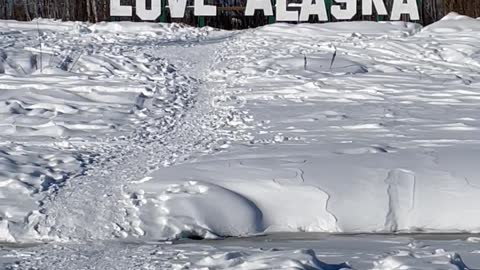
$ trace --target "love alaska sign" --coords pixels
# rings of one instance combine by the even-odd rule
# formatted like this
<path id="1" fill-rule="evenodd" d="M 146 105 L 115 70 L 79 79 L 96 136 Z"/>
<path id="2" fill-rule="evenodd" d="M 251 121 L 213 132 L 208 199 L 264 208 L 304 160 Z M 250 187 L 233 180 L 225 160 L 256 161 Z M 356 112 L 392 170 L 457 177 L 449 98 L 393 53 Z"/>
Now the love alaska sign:
<path id="1" fill-rule="evenodd" d="M 327 6 L 330 8 L 330 14 L 338 20 L 351 20 L 357 13 L 357 0 L 334 0 L 332 5 L 328 5 L 324 2 L 332 0 L 303 0 L 301 6 L 300 10 L 287 10 L 287 0 L 276 0 L 275 11 L 275 15 L 276 21 L 292 21 L 301 22 L 309 20 L 310 15 L 317 15 L 320 21 L 328 21 Z M 409 15 L 411 20 L 419 20 L 419 12 L 417 0 L 394 0 L 390 14 L 388 13 L 384 0 L 361 0 L 361 9 L 362 15 L 373 15 L 374 7 L 378 15 L 386 15 L 391 14 L 390 20 L 400 20 L 402 14 Z M 146 0 L 136 0 L 135 6 L 136 14 L 141 20 L 148 21 L 153 21 L 162 15 L 162 0 L 151 0 L 151 6 L 147 10 Z M 271 0 L 247 0 L 244 16 L 253 16 L 256 10 L 263 11 L 264 16 L 273 16 L 273 8 Z M 212 5 L 206 5 L 204 0 L 194 0 L 194 16 L 217 16 L 217 7 Z M 187 0 L 168 0 L 168 7 L 172 18 L 184 18 L 187 4 Z M 128 5 L 121 5 L 120 0 L 110 0 L 111 16 L 125 16 L 129 17 L 133 16 L 133 7 Z"/>

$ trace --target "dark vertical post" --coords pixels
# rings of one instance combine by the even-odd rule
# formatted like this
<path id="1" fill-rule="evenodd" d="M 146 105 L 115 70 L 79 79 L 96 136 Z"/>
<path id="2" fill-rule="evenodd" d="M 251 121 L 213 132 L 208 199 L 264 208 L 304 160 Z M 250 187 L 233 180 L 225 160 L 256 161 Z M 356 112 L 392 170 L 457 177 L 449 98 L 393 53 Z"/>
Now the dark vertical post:
<path id="1" fill-rule="evenodd" d="M 199 16 L 198 19 L 198 26 L 200 27 L 204 27 L 205 25 L 205 17 L 203 16 Z"/>
<path id="2" fill-rule="evenodd" d="M 417 0 L 417 4 L 419 11 L 418 9 L 419 13 L 419 21 L 422 25 L 423 23 L 423 17 L 424 19 L 423 12 L 424 11 L 423 4 L 423 0 Z"/>
<path id="3" fill-rule="evenodd" d="M 329 21 L 332 21 L 331 12 L 331 8 L 333 3 L 331 2 L 334 0 L 325 0 L 325 4 L 327 13 L 327 18 L 328 16 Z"/>
<path id="4" fill-rule="evenodd" d="M 161 11 L 160 22 L 164 23 L 167 22 L 167 18 L 166 1 L 168 0 L 161 0 Z"/>
<path id="5" fill-rule="evenodd" d="M 385 15 L 378 15 L 378 14 L 377 12 L 376 20 L 379 21 L 384 21 L 385 19 Z"/>
<path id="6" fill-rule="evenodd" d="M 272 24 L 276 22 L 276 0 L 271 0 L 272 4 L 273 14 L 274 12 L 273 16 L 268 16 L 268 24 Z"/>

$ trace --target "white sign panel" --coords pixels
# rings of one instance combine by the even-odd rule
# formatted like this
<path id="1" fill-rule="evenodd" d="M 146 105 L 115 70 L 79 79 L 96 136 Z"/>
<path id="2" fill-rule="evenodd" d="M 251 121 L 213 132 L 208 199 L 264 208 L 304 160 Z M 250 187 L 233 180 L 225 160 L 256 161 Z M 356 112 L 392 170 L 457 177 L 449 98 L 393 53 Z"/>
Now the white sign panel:
<path id="1" fill-rule="evenodd" d="M 327 6 L 324 0 L 303 0 L 300 10 L 287 10 L 288 0 L 276 0 L 275 13 L 276 21 L 295 21 L 297 22 L 308 21 L 310 15 L 317 15 L 320 21 L 328 21 L 327 10 Z M 401 15 L 409 15 L 410 20 L 420 20 L 417 0 L 394 0 L 391 12 L 390 20 L 400 20 Z M 336 20 L 351 20 L 357 13 L 357 0 L 334 0 L 329 11 Z M 136 14 L 141 20 L 150 21 L 156 20 L 162 14 L 161 0 L 151 0 L 151 6 L 148 10 L 146 7 L 146 0 L 136 0 Z M 244 16 L 253 16 L 256 11 L 261 11 L 266 16 L 274 16 L 274 9 L 271 0 L 247 0 Z M 377 15 L 389 15 L 384 0 L 361 0 L 361 7 L 362 15 L 369 16 L 373 14 L 375 9 Z M 217 16 L 217 11 L 216 6 L 205 4 L 204 0 L 194 0 L 194 16 Z M 134 15 L 132 7 L 127 5 L 121 5 L 121 0 L 110 0 L 111 16 L 126 16 L 130 17 Z M 168 7 L 172 18 L 183 18 L 185 15 L 187 0 L 168 0 Z"/>

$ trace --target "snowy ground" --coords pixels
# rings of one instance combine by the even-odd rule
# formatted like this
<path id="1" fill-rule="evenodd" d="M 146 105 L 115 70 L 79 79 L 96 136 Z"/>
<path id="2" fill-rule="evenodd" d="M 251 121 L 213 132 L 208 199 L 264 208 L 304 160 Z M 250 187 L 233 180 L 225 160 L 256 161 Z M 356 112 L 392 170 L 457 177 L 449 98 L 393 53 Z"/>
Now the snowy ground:
<path id="1" fill-rule="evenodd" d="M 93 25 L 42 20 L 26 23 L 0 20 L 0 240 L 8 244 L 1 249 L 0 261 L 6 269 L 343 269 L 461 269 L 480 267 L 478 240 L 472 233 L 480 232 L 480 176 L 475 165 L 480 151 L 480 20 L 451 14 L 443 20 L 424 28 L 408 22 L 349 22 L 326 24 L 275 24 L 252 30 L 230 32 L 162 24 L 105 23 Z M 464 233 L 457 235 L 409 235 L 331 236 L 319 233 L 394 233 Z M 252 238 L 169 243 L 164 240 L 264 236 Z"/>

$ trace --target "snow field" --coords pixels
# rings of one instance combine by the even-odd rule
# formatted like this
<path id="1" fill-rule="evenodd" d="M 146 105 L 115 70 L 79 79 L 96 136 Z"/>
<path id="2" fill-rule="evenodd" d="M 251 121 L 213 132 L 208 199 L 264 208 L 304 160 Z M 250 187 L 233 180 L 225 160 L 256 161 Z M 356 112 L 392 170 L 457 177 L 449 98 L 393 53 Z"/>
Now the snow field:
<path id="1" fill-rule="evenodd" d="M 160 24 L 107 23 L 94 25 L 41 20 L 30 23 L 0 21 L 0 126 L 0 169 L 0 240 L 11 243 L 49 241 L 58 243 L 29 247 L 2 247 L 1 262 L 9 269 L 87 269 L 94 265 L 100 269 L 350 269 L 467 269 L 467 265 L 479 265 L 476 235 L 462 240 L 413 240 L 409 237 L 448 237 L 442 235 L 399 237 L 381 236 L 364 239 L 356 236 L 320 237 L 316 234 L 294 241 L 302 233 L 447 233 L 479 233 L 480 225 L 478 203 L 480 182 L 476 164 L 479 148 L 479 120 L 480 22 L 476 19 L 450 14 L 443 20 L 424 28 L 415 24 L 399 22 L 348 22 L 317 25 L 276 24 L 246 31 L 228 32 Z M 212 239 L 247 236 L 258 237 L 210 242 L 164 242 L 176 239 Z M 295 233 L 290 239 L 274 240 L 287 232 Z"/>
<path id="2" fill-rule="evenodd" d="M 318 25 L 297 25 L 277 24 L 237 35 L 223 46 L 218 65 L 208 76 L 209 82 L 227 84 L 226 94 L 213 94 L 213 101 L 241 109 L 240 114 L 226 116 L 226 128 L 216 130 L 250 146 L 234 145 L 226 141 L 219 147 L 230 152 L 220 156 L 205 157 L 185 165 L 167 180 L 163 170 L 155 173 L 152 181 L 123 189 L 129 225 L 114 222 L 118 235 L 134 235 L 157 239 L 251 235 L 266 232 L 292 231 L 356 232 L 421 231 L 479 231 L 474 209 L 467 215 L 461 209 L 476 197 L 476 176 L 465 157 L 475 156 L 478 130 L 475 90 L 478 66 L 475 35 L 465 34 L 476 31 L 478 20 L 452 15 L 424 29 L 409 23 L 382 23 L 372 32 L 372 23 L 345 23 Z M 40 173 L 33 193 L 40 193 L 66 180 L 69 175 L 81 174 L 89 162 L 111 162 L 111 171 L 123 162 L 106 156 L 117 156 L 115 145 L 124 145 L 127 140 L 137 141 L 142 149 L 146 143 L 158 141 L 163 133 L 175 130 L 174 126 L 192 104 L 190 84 L 197 80 L 179 75 L 175 67 L 144 45 L 155 40 L 187 40 L 184 50 L 193 45 L 189 40 L 207 39 L 208 29 L 190 31 L 182 27 L 144 24 L 140 34 L 132 32 L 130 23 L 89 25 L 39 21 L 45 72 L 32 71 L 32 49 L 17 50 L 13 44 L 1 50 L 9 61 L 2 82 L 6 119 L 3 137 L 24 137 L 28 143 L 66 145 L 72 157 L 66 158 L 74 167 L 66 169 L 57 184 L 44 180 L 48 174 Z M 7 39 L 23 45 L 38 41 L 36 24 L 6 22 L 3 27 L 21 29 L 7 32 Z M 152 156 L 144 158 L 150 169 L 133 170 L 128 177 L 137 178 L 157 166 Z M 34 203 L 42 205 L 41 199 L 29 199 L 19 217 L 28 213 Z M 440 205 L 450 210 L 434 216 L 424 214 Z M 68 60 L 57 55 L 66 51 L 80 58 Z M 236 209 L 250 217 L 239 220 L 231 209 Z M 45 58 L 60 59 L 57 66 L 48 65 Z M 444 186 L 443 197 L 431 196 Z M 120 35 L 123 44 L 110 43 Z M 216 197 L 229 202 L 219 206 Z M 463 41 L 460 47 L 452 46 L 453 41 Z M 206 172 L 199 170 L 203 165 L 211 168 Z M 120 155 L 128 156 L 134 147 Z M 204 192 L 192 192 L 198 187 Z M 69 41 L 57 42 L 62 37 Z M 218 157 L 229 162 L 218 162 Z M 77 152 L 88 154 L 78 157 Z M 84 46 L 71 45 L 82 42 Z M 360 210 L 352 214 L 350 209 Z"/>

